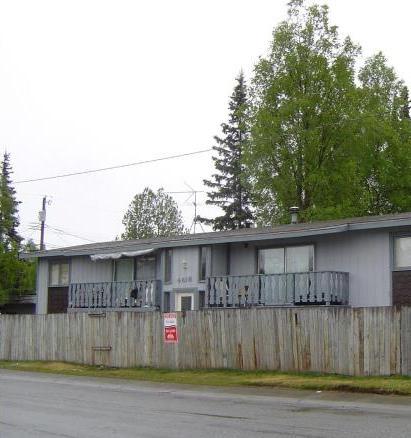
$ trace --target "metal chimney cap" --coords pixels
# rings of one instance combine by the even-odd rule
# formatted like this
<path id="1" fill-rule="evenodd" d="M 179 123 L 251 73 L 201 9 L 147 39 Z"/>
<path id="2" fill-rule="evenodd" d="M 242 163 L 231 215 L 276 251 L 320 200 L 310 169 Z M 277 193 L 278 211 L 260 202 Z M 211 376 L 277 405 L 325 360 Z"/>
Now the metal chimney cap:
<path id="1" fill-rule="evenodd" d="M 298 214 L 299 208 L 296 206 L 291 206 L 289 210 L 291 214 L 291 223 L 294 224 L 298 223 Z"/>

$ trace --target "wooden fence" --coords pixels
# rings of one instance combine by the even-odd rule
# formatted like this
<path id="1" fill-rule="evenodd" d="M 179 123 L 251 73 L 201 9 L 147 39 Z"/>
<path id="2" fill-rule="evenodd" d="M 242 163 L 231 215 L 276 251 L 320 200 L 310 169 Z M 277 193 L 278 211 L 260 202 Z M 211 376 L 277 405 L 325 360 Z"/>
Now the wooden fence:
<path id="1" fill-rule="evenodd" d="M 348 308 L 344 307 L 301 307 L 295 308 L 212 309 L 178 314 L 178 344 L 166 344 L 163 340 L 163 315 L 158 312 L 108 312 L 100 316 L 81 313 L 46 315 L 0 315 L 0 360 L 41 360 L 64 361 L 120 367 L 145 366 L 171 368 L 223 368 L 313 371 L 354 375 L 370 375 L 411 374 L 411 307 Z"/>

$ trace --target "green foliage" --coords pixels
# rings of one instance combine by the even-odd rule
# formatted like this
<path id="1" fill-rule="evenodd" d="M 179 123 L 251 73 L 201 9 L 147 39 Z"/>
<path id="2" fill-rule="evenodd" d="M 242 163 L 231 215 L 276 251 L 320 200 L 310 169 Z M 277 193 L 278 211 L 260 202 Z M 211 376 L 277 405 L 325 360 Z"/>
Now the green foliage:
<path id="1" fill-rule="evenodd" d="M 336 27 L 329 24 L 328 6 L 305 6 L 303 0 L 294 0 L 289 3 L 288 19 L 280 24 L 273 32 L 273 41 L 268 55 L 257 63 L 252 84 L 251 127 L 251 140 L 245 154 L 245 161 L 252 189 L 258 222 L 263 223 L 288 222 L 290 206 L 299 206 L 302 220 L 323 219 L 403 211 L 411 208 L 410 129 L 408 91 L 402 82 L 398 80 L 393 69 L 387 66 L 385 59 L 380 53 L 367 61 L 356 78 L 356 63 L 360 48 L 347 38 L 341 42 Z"/>
<path id="2" fill-rule="evenodd" d="M 359 74 L 360 86 L 359 91 L 360 97 L 360 110 L 363 116 L 362 127 L 362 134 L 359 140 L 363 153 L 362 161 L 363 167 L 363 185 L 367 198 L 367 213 L 374 214 L 397 212 L 405 211 L 411 209 L 411 199 L 410 195 L 411 183 L 411 124 L 409 116 L 409 110 L 408 91 L 403 82 L 398 79 L 393 68 L 389 67 L 385 58 L 381 52 L 366 61 Z"/>
<path id="3" fill-rule="evenodd" d="M 35 279 L 36 263 L 31 261 L 19 260 L 18 255 L 18 250 L 33 248 L 33 242 L 29 242 L 22 248 L 22 239 L 17 230 L 19 224 L 18 213 L 18 207 L 19 203 L 16 199 L 16 193 L 11 180 L 12 169 L 11 168 L 9 154 L 5 153 L 1 166 L 0 183 L 0 303 L 4 302 L 14 295 L 25 293 L 32 293 L 35 289 Z"/>
<path id="4" fill-rule="evenodd" d="M 123 223 L 125 230 L 121 237 L 123 239 L 140 239 L 156 237 L 164 237 L 182 234 L 185 230 L 181 214 L 176 203 L 170 195 L 169 195 L 161 188 L 156 192 L 146 187 L 143 192 L 136 195 L 129 206 L 128 210 L 124 216 Z"/>
<path id="5" fill-rule="evenodd" d="M 0 183 L 0 243 L 6 251 L 18 248 L 22 240 L 21 236 L 18 233 L 17 229 L 19 225 L 18 208 L 19 203 L 16 199 L 16 193 L 11 180 L 12 169 L 10 163 L 10 155 L 6 152 L 4 154 L 1 166 Z"/>
<path id="6" fill-rule="evenodd" d="M 212 180 L 204 180 L 204 184 L 212 189 L 208 194 L 207 204 L 220 206 L 224 214 L 213 219 L 200 218 L 201 221 L 212 226 L 214 230 L 225 230 L 245 227 L 253 222 L 253 217 L 250 207 L 250 197 L 244 176 L 244 166 L 242 162 L 242 152 L 249 137 L 247 122 L 247 89 L 242 71 L 237 78 L 237 82 L 229 103 L 229 122 L 221 125 L 224 138 L 216 136 L 214 138 L 218 145 L 213 147 L 217 155 L 213 157 L 214 163 L 217 173 L 212 176 Z"/>

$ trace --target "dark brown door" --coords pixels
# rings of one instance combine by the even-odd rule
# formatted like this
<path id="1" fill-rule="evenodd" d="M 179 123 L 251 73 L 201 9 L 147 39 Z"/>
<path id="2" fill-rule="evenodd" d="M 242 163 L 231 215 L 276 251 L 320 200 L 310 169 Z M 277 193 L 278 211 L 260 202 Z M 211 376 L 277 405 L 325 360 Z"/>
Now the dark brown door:
<path id="1" fill-rule="evenodd" d="M 392 285 L 393 305 L 411 305 L 411 271 L 405 270 L 403 271 L 394 271 L 392 274 Z"/>
<path id="2" fill-rule="evenodd" d="M 68 287 L 50 287 L 48 290 L 48 313 L 67 313 L 68 303 Z"/>

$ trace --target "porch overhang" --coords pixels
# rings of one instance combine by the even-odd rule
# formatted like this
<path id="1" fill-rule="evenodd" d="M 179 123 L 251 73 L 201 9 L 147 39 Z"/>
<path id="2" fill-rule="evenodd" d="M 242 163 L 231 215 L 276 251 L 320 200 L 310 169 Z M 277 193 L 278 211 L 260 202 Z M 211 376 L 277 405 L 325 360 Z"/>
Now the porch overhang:
<path id="1" fill-rule="evenodd" d="M 154 248 L 149 248 L 149 249 L 133 251 L 126 251 L 111 253 L 104 253 L 94 254 L 90 255 L 90 259 L 93 261 L 104 260 L 112 260 L 119 259 L 123 257 L 135 257 L 144 255 L 152 253 L 154 250 Z"/>

